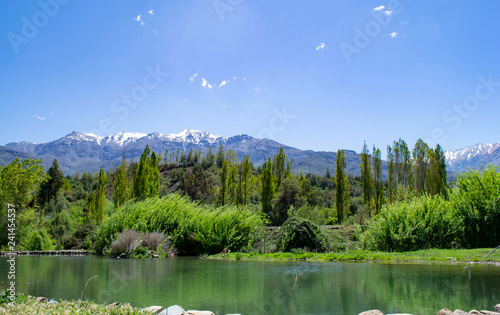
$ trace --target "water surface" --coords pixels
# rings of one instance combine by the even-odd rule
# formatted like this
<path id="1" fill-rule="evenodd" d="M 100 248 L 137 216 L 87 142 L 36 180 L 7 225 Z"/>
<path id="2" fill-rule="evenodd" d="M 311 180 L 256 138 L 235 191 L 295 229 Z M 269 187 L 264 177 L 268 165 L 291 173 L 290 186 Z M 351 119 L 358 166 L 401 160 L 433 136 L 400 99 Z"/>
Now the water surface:
<path id="1" fill-rule="evenodd" d="M 43 296 L 59 299 L 79 299 L 86 282 L 91 277 L 98 275 L 95 279 L 90 280 L 84 294 L 84 298 L 100 303 L 125 302 L 137 307 L 156 305 L 167 306 L 178 304 L 187 309 L 206 309 L 223 314 L 230 313 L 253 314 L 286 314 L 296 274 L 309 267 L 298 282 L 291 300 L 290 314 L 356 314 L 367 309 L 379 309 L 385 313 L 408 312 L 414 314 L 434 314 L 442 308 L 479 309 L 491 309 L 500 302 L 500 267 L 480 265 L 429 265 L 358 263 L 307 263 L 285 262 L 226 261 L 180 258 L 172 259 L 112 259 L 95 256 L 72 257 L 22 256 L 16 260 L 16 280 L 17 290 L 36 296 Z M 7 284 L 8 259 L 3 256 L 0 260 L 0 286 L 4 289 Z"/>

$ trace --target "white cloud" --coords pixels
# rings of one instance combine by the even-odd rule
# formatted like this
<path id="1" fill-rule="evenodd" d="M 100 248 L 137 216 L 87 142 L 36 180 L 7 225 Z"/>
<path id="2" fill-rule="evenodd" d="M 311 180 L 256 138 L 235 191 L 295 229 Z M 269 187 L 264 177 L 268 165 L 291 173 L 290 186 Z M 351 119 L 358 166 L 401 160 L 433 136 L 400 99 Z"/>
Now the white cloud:
<path id="1" fill-rule="evenodd" d="M 375 11 L 380 11 L 384 9 L 386 7 L 383 5 L 376 7 L 372 10 Z"/>
<path id="2" fill-rule="evenodd" d="M 147 12 L 151 15 L 154 15 L 154 13 L 153 9 L 152 9 Z"/>
<path id="3" fill-rule="evenodd" d="M 36 113 L 37 114 L 33 115 L 33 118 L 40 120 L 42 120 L 42 121 L 46 119 L 45 117 L 40 116 Z"/>
<path id="4" fill-rule="evenodd" d="M 237 77 L 233 77 L 233 81 L 237 80 Z"/>
<path id="5" fill-rule="evenodd" d="M 189 78 L 189 82 L 192 83 L 194 82 L 194 80 L 198 75 L 199 74 L 194 74 L 193 76 Z"/>
<path id="6" fill-rule="evenodd" d="M 409 24 L 409 21 L 406 20 L 402 22 L 401 21 L 400 25 L 405 25 Z"/>
<path id="7" fill-rule="evenodd" d="M 388 10 L 384 12 L 387 16 L 391 16 L 393 12 L 394 11 Z"/>
<path id="8" fill-rule="evenodd" d="M 212 85 L 207 82 L 203 77 L 202 80 L 202 87 L 209 87 L 207 88 L 212 89 L 213 87 Z"/>
<path id="9" fill-rule="evenodd" d="M 139 22 L 142 27 L 144 24 L 143 19 L 142 21 L 141 15 L 139 15 L 135 18 L 132 18 L 136 21 Z"/>
<path id="10" fill-rule="evenodd" d="M 316 51 L 321 50 L 319 49 L 324 50 L 326 46 L 324 43 L 323 43 L 319 43 L 321 44 L 316 47 Z"/>
<path id="11" fill-rule="evenodd" d="M 398 34 L 397 32 L 393 32 L 388 35 L 392 38 L 397 38 Z"/>
<path id="12" fill-rule="evenodd" d="M 156 29 L 154 29 L 151 31 L 155 34 L 157 34 L 157 33 Z"/>
<path id="13" fill-rule="evenodd" d="M 220 89 L 221 87 L 226 85 L 229 81 L 227 80 L 225 80 L 221 82 L 219 86 Z"/>

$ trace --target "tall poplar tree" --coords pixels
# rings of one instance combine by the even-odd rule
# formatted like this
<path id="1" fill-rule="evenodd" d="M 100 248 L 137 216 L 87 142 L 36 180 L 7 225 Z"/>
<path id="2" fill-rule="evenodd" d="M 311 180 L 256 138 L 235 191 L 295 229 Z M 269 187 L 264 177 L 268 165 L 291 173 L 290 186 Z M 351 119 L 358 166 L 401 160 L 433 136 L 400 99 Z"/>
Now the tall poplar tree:
<path id="1" fill-rule="evenodd" d="M 157 158 L 156 154 L 150 150 L 148 144 L 141 156 L 139 164 L 135 171 L 135 178 L 133 188 L 135 198 L 142 199 L 159 195 L 160 177 Z"/>
<path id="2" fill-rule="evenodd" d="M 347 215 L 349 207 L 349 200 L 348 185 L 349 183 L 346 172 L 346 162 L 345 155 L 343 150 L 338 150 L 337 154 L 336 167 L 335 181 L 336 187 L 335 186 L 336 194 L 336 202 L 337 218 L 338 224 L 342 224 Z"/>
<path id="3" fill-rule="evenodd" d="M 413 152 L 413 158 L 414 162 L 413 164 L 414 174 L 415 190 L 417 194 L 422 195 L 427 190 L 427 179 L 428 171 L 427 169 L 429 161 L 428 162 L 429 156 L 429 150 L 428 146 L 422 139 L 418 139 L 414 147 Z"/>
<path id="4" fill-rule="evenodd" d="M 272 169 L 272 161 L 269 157 L 268 162 L 264 162 L 263 167 L 262 165 L 263 170 L 261 174 L 261 180 L 262 188 L 261 199 L 262 211 L 269 215 L 272 211 L 272 200 L 275 195 L 275 190 Z"/>
<path id="5" fill-rule="evenodd" d="M 372 193 L 372 182 L 370 162 L 370 154 L 365 140 L 361 154 L 361 163 L 360 165 L 361 171 L 363 198 L 363 204 L 369 205 L 371 199 Z"/>
<path id="6" fill-rule="evenodd" d="M 392 203 L 394 200 L 395 174 L 395 171 L 394 154 L 392 149 L 390 145 L 388 145 L 387 148 L 388 171 L 388 193 L 389 203 Z"/>
<path id="7" fill-rule="evenodd" d="M 382 181 L 382 164 L 381 153 L 380 149 L 379 149 L 374 146 L 373 149 L 372 166 L 373 164 L 373 195 L 375 210 L 375 214 L 379 214 L 382 206 L 384 193 Z"/>
<path id="8" fill-rule="evenodd" d="M 113 186 L 113 201 L 115 206 L 119 206 L 125 203 L 130 197 L 131 190 L 129 177 L 127 175 L 127 168 L 126 163 L 127 162 L 123 161 L 114 177 Z"/>

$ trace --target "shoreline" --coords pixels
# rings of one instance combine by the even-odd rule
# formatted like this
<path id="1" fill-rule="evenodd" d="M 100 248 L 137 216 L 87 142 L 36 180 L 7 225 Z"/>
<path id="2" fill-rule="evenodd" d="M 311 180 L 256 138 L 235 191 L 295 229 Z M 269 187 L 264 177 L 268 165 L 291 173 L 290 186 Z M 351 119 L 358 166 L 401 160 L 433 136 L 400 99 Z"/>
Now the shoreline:
<path id="1" fill-rule="evenodd" d="M 449 250 L 439 250 L 434 249 L 412 252 L 377 252 L 357 251 L 333 253 L 269 253 L 265 254 L 251 253 L 222 253 L 209 256 L 206 259 L 223 260 L 267 261 L 294 261 L 317 262 L 356 262 L 410 264 L 455 264 L 484 265 L 500 266 L 500 255 L 493 255 L 485 259 L 486 255 L 490 252 L 490 249 L 471 249 Z"/>
<path id="2" fill-rule="evenodd" d="M 28 251 L 18 250 L 16 251 L 0 251 L 0 257 L 3 256 L 13 256 L 11 255 L 18 256 L 80 256 L 91 255 L 92 253 L 88 251 L 84 250 L 60 250 L 38 251 Z"/>

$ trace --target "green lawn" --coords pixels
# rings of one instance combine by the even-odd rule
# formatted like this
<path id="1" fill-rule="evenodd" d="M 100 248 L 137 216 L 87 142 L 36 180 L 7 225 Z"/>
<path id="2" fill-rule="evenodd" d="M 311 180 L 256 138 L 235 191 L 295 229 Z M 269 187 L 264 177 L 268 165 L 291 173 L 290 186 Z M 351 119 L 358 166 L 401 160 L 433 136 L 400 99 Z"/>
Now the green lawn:
<path id="1" fill-rule="evenodd" d="M 463 249 L 457 250 L 451 249 L 447 250 L 437 249 L 424 250 L 409 252 L 380 252 L 354 251 L 334 253 L 271 253 L 267 254 L 249 253 L 240 253 L 218 254 L 207 257 L 210 259 L 227 259 L 234 260 L 238 259 L 245 260 L 288 260 L 293 261 L 297 260 L 316 261 L 369 261 L 392 262 L 458 262 L 462 263 L 475 262 L 500 262 L 500 249 L 485 259 L 491 249 L 487 249 Z"/>

